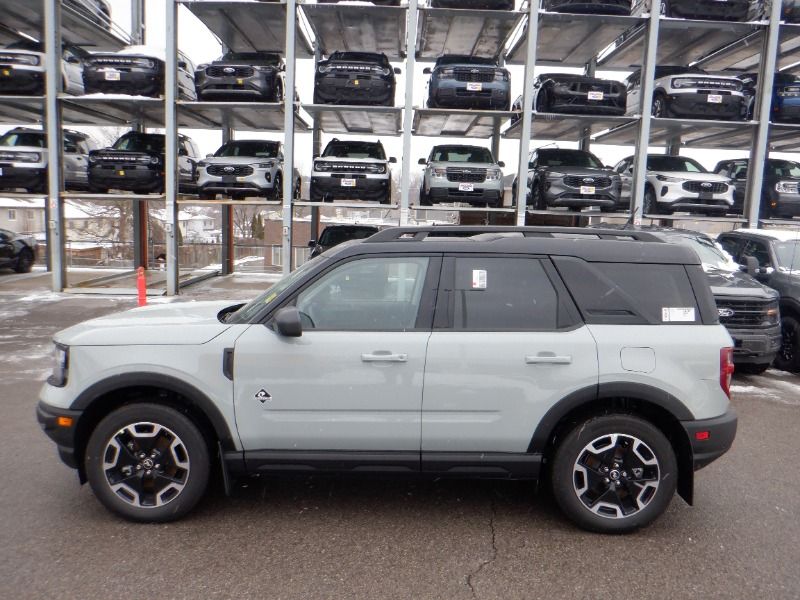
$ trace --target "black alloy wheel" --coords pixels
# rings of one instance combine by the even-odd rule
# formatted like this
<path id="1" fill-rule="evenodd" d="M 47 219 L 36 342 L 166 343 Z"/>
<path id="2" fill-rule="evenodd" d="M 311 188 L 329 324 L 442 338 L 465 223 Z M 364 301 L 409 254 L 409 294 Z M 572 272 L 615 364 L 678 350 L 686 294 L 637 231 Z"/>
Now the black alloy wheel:
<path id="1" fill-rule="evenodd" d="M 669 116 L 666 97 L 661 93 L 656 93 L 653 99 L 652 105 L 652 109 L 651 113 L 653 117 L 658 118 L 665 118 Z"/>
<path id="2" fill-rule="evenodd" d="M 800 372 L 800 323 L 794 316 L 785 316 L 781 318 L 782 338 L 782 342 L 781 347 L 774 360 L 774 365 L 777 369 L 794 373 Z"/>
<path id="3" fill-rule="evenodd" d="M 272 189 L 272 198 L 275 200 L 283 200 L 283 191 L 282 176 L 279 172 L 275 176 Z"/>
<path id="4" fill-rule="evenodd" d="M 654 214 L 658 214 L 659 212 L 658 204 L 654 188 L 648 184 L 645 189 L 643 211 L 643 215 Z"/>
<path id="5" fill-rule="evenodd" d="M 547 210 L 547 207 L 541 187 L 540 183 L 534 183 L 533 186 L 531 196 L 531 203 L 535 211 L 536 210 Z"/>

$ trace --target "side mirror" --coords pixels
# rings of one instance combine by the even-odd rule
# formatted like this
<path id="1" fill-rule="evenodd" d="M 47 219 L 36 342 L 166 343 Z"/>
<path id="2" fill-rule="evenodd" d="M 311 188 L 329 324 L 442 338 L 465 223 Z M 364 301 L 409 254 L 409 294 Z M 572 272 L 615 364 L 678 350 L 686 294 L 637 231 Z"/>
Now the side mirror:
<path id="1" fill-rule="evenodd" d="M 186 149 L 184 148 L 180 148 L 179 151 L 179 156 L 188 156 L 188 153 Z"/>
<path id="2" fill-rule="evenodd" d="M 274 320 L 278 333 L 285 337 L 298 337 L 302 336 L 302 326 L 299 312 L 297 308 L 292 306 L 281 308 L 275 315 Z"/>
<path id="3" fill-rule="evenodd" d="M 744 256 L 745 264 L 745 272 L 752 277 L 754 277 L 758 274 L 759 270 L 759 262 L 755 257 L 751 256 Z"/>
<path id="4" fill-rule="evenodd" d="M 431 75 L 432 71 L 430 67 L 427 67 L 423 69 L 423 74 Z"/>
<path id="5" fill-rule="evenodd" d="M 206 155 L 206 158 L 213 158 L 214 156 L 214 154 L 210 154 L 210 153 Z"/>
<path id="6" fill-rule="evenodd" d="M 498 161 L 498 163 L 497 163 L 499 167 L 504 168 L 506 166 L 504 162 L 502 161 Z"/>
<path id="7" fill-rule="evenodd" d="M 401 69 L 396 67 L 392 70 L 394 70 L 394 73 L 398 75 L 401 74 Z"/>
<path id="8" fill-rule="evenodd" d="M 398 163 L 396 157 L 390 157 L 389 159 L 389 163 L 394 164 Z"/>
<path id="9" fill-rule="evenodd" d="M 424 158 L 420 158 L 418 162 L 419 165 L 425 165 L 427 164 L 427 160 Z"/>
<path id="10" fill-rule="evenodd" d="M 316 245 L 317 244 L 316 240 L 313 240 L 313 239 L 308 242 L 308 247 L 313 249 Z"/>

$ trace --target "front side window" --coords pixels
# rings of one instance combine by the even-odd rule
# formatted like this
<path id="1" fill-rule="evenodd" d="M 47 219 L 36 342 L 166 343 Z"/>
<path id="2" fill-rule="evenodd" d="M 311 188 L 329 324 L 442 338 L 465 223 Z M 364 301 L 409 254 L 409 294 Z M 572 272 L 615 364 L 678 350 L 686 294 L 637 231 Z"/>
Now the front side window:
<path id="1" fill-rule="evenodd" d="M 163 153 L 165 146 L 165 139 L 163 135 L 151 134 L 130 133 L 124 135 L 116 141 L 112 148 L 121 151 L 145 152 L 152 153 Z"/>
<path id="2" fill-rule="evenodd" d="M 788 241 L 774 242 L 773 247 L 775 251 L 776 259 L 779 268 L 791 271 L 800 270 L 800 240 Z"/>
<path id="3" fill-rule="evenodd" d="M 300 313 L 304 329 L 347 331 L 401 331 L 415 328 L 429 261 L 428 257 L 399 257 L 395 258 L 369 258 L 352 261 L 337 267 L 312 284 L 297 296 L 295 304 Z"/>
<path id="4" fill-rule="evenodd" d="M 45 148 L 45 136 L 42 134 L 34 132 L 10 132 L 0 137 L 0 147 L 32 147 Z"/>
<path id="5" fill-rule="evenodd" d="M 759 241 L 749 240 L 744 246 L 742 250 L 742 258 L 749 256 L 756 258 L 760 267 L 767 267 L 772 266 L 767 245 Z"/>

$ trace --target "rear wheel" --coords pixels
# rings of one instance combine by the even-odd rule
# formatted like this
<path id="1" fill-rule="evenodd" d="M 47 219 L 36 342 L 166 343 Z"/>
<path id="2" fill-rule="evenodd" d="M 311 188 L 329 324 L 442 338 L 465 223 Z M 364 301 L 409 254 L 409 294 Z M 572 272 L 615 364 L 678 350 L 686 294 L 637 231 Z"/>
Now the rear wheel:
<path id="1" fill-rule="evenodd" d="M 552 489 L 558 505 L 568 518 L 585 529 L 606 533 L 622 533 L 632 531 L 650 523 L 665 511 L 675 492 L 678 474 L 675 454 L 667 438 L 650 423 L 632 415 L 617 414 L 594 417 L 577 424 L 557 447 L 552 466 Z"/>
<path id="2" fill-rule="evenodd" d="M 14 269 L 16 273 L 27 273 L 31 271 L 34 263 L 34 254 L 30 249 L 25 248 L 20 251 L 18 256 L 16 265 Z"/>
<path id="3" fill-rule="evenodd" d="M 666 98 L 663 93 L 656 93 L 653 99 L 652 106 L 652 116 L 658 118 L 664 118 L 669 117 L 669 111 Z"/>
<path id="4" fill-rule="evenodd" d="M 782 344 L 773 364 L 777 369 L 795 373 L 800 372 L 800 323 L 794 316 L 786 316 L 781 319 L 782 335 Z"/>
<path id="5" fill-rule="evenodd" d="M 110 510 L 129 520 L 148 522 L 164 522 L 178 519 L 190 511 L 204 494 L 208 482 L 210 467 L 208 446 L 200 431 L 190 419 L 174 409 L 156 404 L 141 403 L 127 405 L 112 412 L 100 422 L 90 436 L 85 455 L 86 472 L 93 491 L 100 501 Z"/>
<path id="6" fill-rule="evenodd" d="M 648 184 L 645 189 L 643 210 L 643 214 L 659 214 L 658 205 L 654 189 Z"/>

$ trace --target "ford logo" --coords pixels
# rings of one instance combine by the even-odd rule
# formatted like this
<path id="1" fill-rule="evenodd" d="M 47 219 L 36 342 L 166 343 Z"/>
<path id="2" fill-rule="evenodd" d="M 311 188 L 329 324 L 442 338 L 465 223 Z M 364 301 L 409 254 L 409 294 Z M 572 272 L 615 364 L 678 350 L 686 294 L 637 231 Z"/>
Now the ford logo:
<path id="1" fill-rule="evenodd" d="M 584 178 L 583 181 L 583 183 L 589 184 L 594 183 L 594 179 L 592 178 Z"/>
<path id="2" fill-rule="evenodd" d="M 729 318 L 734 316 L 735 315 L 735 311 L 731 309 L 727 308 L 720 308 L 719 307 L 718 312 L 719 317 L 724 318 Z"/>
<path id="3" fill-rule="evenodd" d="M 235 68 L 231 67 L 225 67 L 223 70 L 223 72 L 227 74 L 231 74 L 235 73 Z"/>
<path id="4" fill-rule="evenodd" d="M 713 184 L 708 182 L 703 182 L 702 184 L 701 182 L 701 187 L 706 188 L 711 188 Z"/>
<path id="5" fill-rule="evenodd" d="M 227 173 L 231 173 L 235 172 L 235 168 L 232 166 L 225 166 L 223 169 L 223 171 Z"/>

